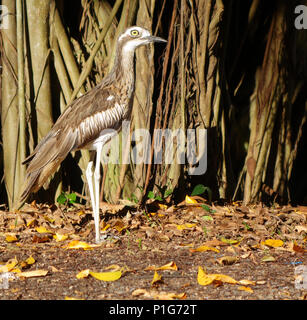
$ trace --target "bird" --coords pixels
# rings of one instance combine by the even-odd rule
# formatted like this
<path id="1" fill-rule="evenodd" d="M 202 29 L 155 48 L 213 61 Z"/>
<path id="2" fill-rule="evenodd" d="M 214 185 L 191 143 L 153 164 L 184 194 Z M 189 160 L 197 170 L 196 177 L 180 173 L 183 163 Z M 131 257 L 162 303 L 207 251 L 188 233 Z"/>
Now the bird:
<path id="1" fill-rule="evenodd" d="M 101 154 L 103 145 L 109 141 L 115 134 L 121 130 L 122 122 L 130 119 L 131 115 L 135 81 L 135 71 L 134 60 L 135 50 L 141 46 L 156 42 L 168 42 L 164 39 L 153 35 L 146 29 L 138 26 L 133 26 L 126 29 L 117 39 L 115 57 L 113 66 L 109 74 L 105 76 L 99 84 L 80 97 L 71 102 L 57 120 L 49 132 L 39 143 L 34 150 L 21 164 L 27 165 L 25 181 L 20 198 L 20 203 L 24 204 L 30 194 L 36 192 L 47 183 L 48 178 L 52 175 L 70 152 L 82 149 L 94 150 L 96 154 L 96 161 L 95 168 L 93 171 L 93 161 L 89 162 L 85 173 L 89 189 L 95 227 L 95 243 L 101 242 L 99 222 L 99 214 L 100 206 L 99 195 Z"/>

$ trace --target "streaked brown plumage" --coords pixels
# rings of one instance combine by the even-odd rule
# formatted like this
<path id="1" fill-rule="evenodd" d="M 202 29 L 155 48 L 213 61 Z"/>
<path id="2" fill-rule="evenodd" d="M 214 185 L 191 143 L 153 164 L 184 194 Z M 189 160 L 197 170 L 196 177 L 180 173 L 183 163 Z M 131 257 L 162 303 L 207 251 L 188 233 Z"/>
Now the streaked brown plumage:
<path id="1" fill-rule="evenodd" d="M 149 32 L 145 29 L 137 27 L 129 27 L 118 39 L 114 66 L 111 72 L 104 78 L 102 82 L 90 91 L 72 102 L 58 119 L 48 134 L 43 138 L 29 157 L 24 160 L 23 164 L 28 164 L 26 176 L 26 181 L 20 201 L 22 203 L 26 200 L 30 193 L 38 191 L 46 182 L 49 176 L 53 174 L 69 152 L 84 148 L 96 150 L 98 145 L 103 145 L 112 137 L 105 129 L 120 130 L 122 121 L 129 118 L 131 113 L 133 90 L 134 92 L 134 54 L 135 50 L 138 46 L 147 44 L 155 41 L 160 42 L 166 42 L 163 39 L 151 36 Z"/>
<path id="2" fill-rule="evenodd" d="M 103 130 L 110 128 L 117 130 L 121 128 L 122 121 L 129 118 L 131 111 L 131 104 L 134 87 L 134 66 L 133 59 L 136 46 L 130 50 L 123 50 L 128 46 L 124 46 L 133 38 L 127 31 L 137 27 L 133 27 L 127 29 L 118 39 L 115 62 L 112 71 L 103 80 L 100 84 L 84 95 L 72 102 L 58 119 L 51 130 L 41 141 L 30 156 L 24 160 L 23 164 L 29 163 L 27 170 L 26 183 L 20 199 L 23 203 L 31 192 L 36 192 L 44 185 L 47 180 L 56 170 L 59 165 L 66 157 L 69 152 L 83 148 L 94 149 L 93 144 Z M 152 41 L 163 41 L 163 39 L 152 37 Z"/>

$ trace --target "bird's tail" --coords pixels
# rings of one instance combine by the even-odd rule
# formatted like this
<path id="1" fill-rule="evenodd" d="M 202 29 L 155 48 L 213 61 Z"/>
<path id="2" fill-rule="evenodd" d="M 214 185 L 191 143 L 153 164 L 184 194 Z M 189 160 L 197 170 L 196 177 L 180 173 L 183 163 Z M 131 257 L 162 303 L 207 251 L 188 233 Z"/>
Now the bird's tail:
<path id="1" fill-rule="evenodd" d="M 30 194 L 30 193 L 37 192 L 41 187 L 45 185 L 49 177 L 54 174 L 60 164 L 65 158 L 70 151 L 74 148 L 75 140 L 76 136 L 64 135 L 59 137 L 55 134 L 50 133 L 47 137 L 45 137 L 30 156 L 24 160 L 23 164 L 29 163 L 27 168 L 26 177 L 22 192 L 20 198 L 20 206 L 24 203 Z"/>
<path id="2" fill-rule="evenodd" d="M 46 164 L 46 165 L 35 171 L 33 171 L 27 172 L 26 179 L 21 196 L 20 197 L 20 204 L 23 204 L 27 199 L 30 194 L 33 193 L 37 192 L 41 187 L 45 185 L 49 177 L 54 174 L 59 165 L 62 161 L 64 159 L 56 159 Z"/>

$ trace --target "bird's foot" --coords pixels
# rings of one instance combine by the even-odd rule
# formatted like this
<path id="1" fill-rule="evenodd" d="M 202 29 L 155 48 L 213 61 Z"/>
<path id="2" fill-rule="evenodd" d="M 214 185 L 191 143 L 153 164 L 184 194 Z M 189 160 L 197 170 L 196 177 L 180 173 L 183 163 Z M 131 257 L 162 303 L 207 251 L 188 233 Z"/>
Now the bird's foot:
<path id="1" fill-rule="evenodd" d="M 103 233 L 102 231 L 98 237 L 96 236 L 95 242 L 98 244 L 105 242 L 116 242 L 121 239 L 120 238 L 119 236 L 113 234 L 112 232 L 108 231 L 104 231 Z"/>

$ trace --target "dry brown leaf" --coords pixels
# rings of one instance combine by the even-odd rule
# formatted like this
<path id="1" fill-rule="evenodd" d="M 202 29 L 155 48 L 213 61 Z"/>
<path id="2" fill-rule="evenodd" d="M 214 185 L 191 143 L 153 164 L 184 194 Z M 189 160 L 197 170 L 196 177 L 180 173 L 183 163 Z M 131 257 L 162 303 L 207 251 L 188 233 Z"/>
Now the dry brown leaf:
<path id="1" fill-rule="evenodd" d="M 135 204 L 127 201 L 125 201 L 125 204 L 113 204 L 105 202 L 101 202 L 101 203 L 100 207 L 104 214 L 105 213 L 107 212 L 111 214 L 115 214 L 119 212 L 125 208 L 126 204 L 128 204 L 130 206 L 135 206 Z"/>
<path id="2" fill-rule="evenodd" d="M 248 285 L 255 285 L 256 283 L 255 281 L 244 279 L 241 280 L 240 281 L 239 279 L 238 284 L 245 285 L 245 286 Z"/>
<path id="3" fill-rule="evenodd" d="M 272 262 L 276 260 L 273 256 L 269 255 L 266 255 L 262 257 L 261 261 L 264 262 Z"/>
<path id="4" fill-rule="evenodd" d="M 294 241 L 293 243 L 292 250 L 295 252 L 299 253 L 303 253 L 307 252 L 307 250 L 300 246 Z"/>
<path id="5" fill-rule="evenodd" d="M 180 293 L 178 294 L 174 293 L 160 292 L 155 295 L 154 294 L 154 299 L 159 300 L 173 300 L 177 299 L 182 300 L 187 298 L 186 293 Z"/>
<path id="6" fill-rule="evenodd" d="M 187 298 L 186 293 L 178 293 L 169 292 L 171 293 L 165 292 L 158 292 L 155 290 L 137 289 L 132 292 L 132 296 L 143 296 L 147 298 L 152 298 L 158 300 L 172 300 L 177 299 L 182 300 Z"/>
<path id="7" fill-rule="evenodd" d="M 115 229 L 120 233 L 127 228 L 129 227 L 126 225 L 125 224 L 122 220 L 123 219 L 117 219 L 113 225 L 111 226 Z"/>
<path id="8" fill-rule="evenodd" d="M 227 246 L 228 244 L 217 239 L 213 239 L 213 240 L 206 241 L 206 242 L 202 244 L 209 247 L 222 246 Z"/>
<path id="9" fill-rule="evenodd" d="M 238 289 L 239 290 L 248 292 L 253 293 L 254 292 L 250 287 L 244 286 L 239 286 Z"/>
<path id="10" fill-rule="evenodd" d="M 37 269 L 37 270 L 22 272 L 16 274 L 20 277 L 28 278 L 35 277 L 37 277 L 46 276 L 48 272 L 48 270 Z"/>
<path id="11" fill-rule="evenodd" d="M 221 265 L 230 265 L 234 264 L 238 261 L 238 257 L 234 256 L 224 256 L 222 257 L 218 259 L 217 258 L 217 262 Z"/>
<path id="12" fill-rule="evenodd" d="M 86 300 L 83 298 L 73 297 L 65 296 L 65 300 Z"/>
<path id="13" fill-rule="evenodd" d="M 306 226 L 298 225 L 296 226 L 294 227 L 296 228 L 294 228 L 296 232 L 301 233 L 302 232 L 307 233 L 307 227 Z"/>
<path id="14" fill-rule="evenodd" d="M 39 235 L 41 234 L 37 235 L 35 234 L 32 239 L 32 242 L 35 243 L 42 243 L 47 242 L 51 240 L 51 235 Z"/>

